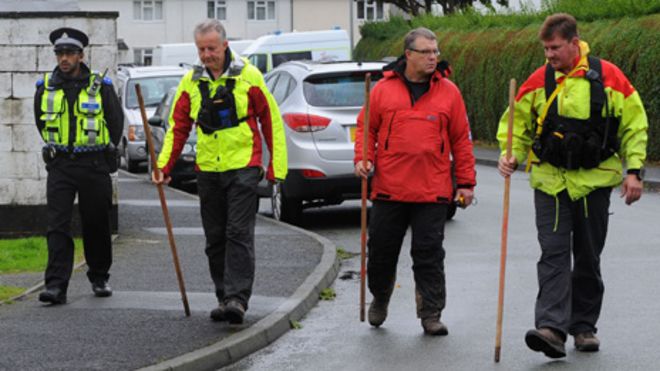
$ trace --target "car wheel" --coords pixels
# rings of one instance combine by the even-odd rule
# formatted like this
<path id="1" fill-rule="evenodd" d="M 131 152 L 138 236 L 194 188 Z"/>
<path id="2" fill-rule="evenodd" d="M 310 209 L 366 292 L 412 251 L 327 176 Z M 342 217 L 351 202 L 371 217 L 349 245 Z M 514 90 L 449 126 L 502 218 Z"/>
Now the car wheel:
<path id="1" fill-rule="evenodd" d="M 457 210 L 457 206 L 455 202 L 450 202 L 448 205 L 446 215 L 446 219 L 447 221 L 452 219 L 455 215 Z"/>
<path id="2" fill-rule="evenodd" d="M 293 224 L 299 224 L 302 216 L 302 201 L 299 199 L 286 197 L 283 192 L 283 186 L 279 183 L 272 184 L 271 205 L 274 219 Z"/>
<path id="3" fill-rule="evenodd" d="M 128 159 L 127 162 L 127 170 L 132 173 L 135 173 L 139 171 L 140 167 L 139 165 L 140 163 L 139 161 L 135 161 Z"/>

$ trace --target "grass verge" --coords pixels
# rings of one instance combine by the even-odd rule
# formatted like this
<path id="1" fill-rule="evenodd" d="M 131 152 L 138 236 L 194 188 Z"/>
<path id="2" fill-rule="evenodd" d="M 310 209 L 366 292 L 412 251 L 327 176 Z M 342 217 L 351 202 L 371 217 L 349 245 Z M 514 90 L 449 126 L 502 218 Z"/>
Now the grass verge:
<path id="1" fill-rule="evenodd" d="M 0 274 L 11 274 L 43 271 L 46 266 L 48 258 L 47 244 L 45 237 L 28 237 L 30 238 L 10 239 L 0 239 Z M 74 259 L 77 264 L 83 257 L 82 240 L 77 237 L 74 241 Z"/>
<path id="2" fill-rule="evenodd" d="M 13 286 L 8 286 L 0 285 L 0 302 L 19 295 L 20 294 L 24 291 L 25 291 L 25 288 Z"/>

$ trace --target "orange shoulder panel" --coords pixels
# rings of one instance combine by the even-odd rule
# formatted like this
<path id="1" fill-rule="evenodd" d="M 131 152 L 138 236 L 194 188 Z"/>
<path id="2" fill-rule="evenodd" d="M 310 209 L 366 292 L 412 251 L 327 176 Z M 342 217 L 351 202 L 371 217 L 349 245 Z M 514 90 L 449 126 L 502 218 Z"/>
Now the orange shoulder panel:
<path id="1" fill-rule="evenodd" d="M 609 87 L 616 91 L 621 92 L 624 96 L 626 98 L 632 94 L 635 90 L 631 84 L 628 79 L 624 74 L 617 66 L 610 62 L 605 60 L 601 59 L 605 87 Z"/>
<path id="2" fill-rule="evenodd" d="M 526 81 L 519 87 L 518 93 L 515 99 L 516 101 L 520 101 L 524 96 L 532 91 L 539 89 L 544 87 L 545 79 L 545 73 L 546 65 L 543 65 L 530 75 Z"/>

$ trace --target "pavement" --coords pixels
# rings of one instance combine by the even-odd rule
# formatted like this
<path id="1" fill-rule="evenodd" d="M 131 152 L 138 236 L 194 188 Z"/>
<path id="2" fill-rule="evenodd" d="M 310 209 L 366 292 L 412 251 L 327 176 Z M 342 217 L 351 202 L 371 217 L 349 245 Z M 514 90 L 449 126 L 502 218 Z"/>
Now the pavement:
<path id="1" fill-rule="evenodd" d="M 265 346 L 279 337 L 315 305 L 321 290 L 331 285 L 339 269 L 335 245 L 319 235 L 258 215 L 255 234 L 256 276 L 249 310 L 243 325 L 212 322 L 208 314 L 217 304 L 205 254 L 198 199 L 192 195 L 166 187 L 166 196 L 191 313 L 190 318 L 185 315 L 156 188 L 147 181 L 145 176 L 137 177 L 120 171 L 118 182 L 119 198 L 119 235 L 115 238 L 110 283 L 115 292 L 108 298 L 94 298 L 83 267 L 74 272 L 68 292 L 68 304 L 59 306 L 44 305 L 37 300 L 42 273 L 0 276 L 0 284 L 31 288 L 26 295 L 0 307 L 0 370 L 124 370 L 145 368 L 149 370 L 194 370 L 217 369 Z"/>
<path id="2" fill-rule="evenodd" d="M 74 272 L 69 289 L 67 305 L 51 307 L 40 304 L 36 297 L 41 288 L 42 273 L 14 275 L 0 275 L 0 284 L 25 287 L 27 292 L 0 306 L 0 345 L 3 355 L 0 359 L 0 370 L 120 370 L 133 369 L 156 370 L 213 370 L 229 364 L 268 345 L 288 330 L 316 304 L 321 290 L 331 285 L 339 269 L 335 245 L 330 241 L 314 233 L 258 215 L 256 229 L 256 274 L 253 294 L 245 324 L 236 326 L 209 321 L 208 313 L 216 304 L 204 250 L 204 240 L 197 197 L 177 190 L 166 188 L 166 194 L 192 316 L 185 317 L 156 189 L 143 177 L 120 172 L 118 181 L 119 201 L 119 234 L 114 241 L 114 259 L 110 282 L 115 294 L 109 298 L 97 298 L 92 295 L 83 264 Z M 498 150 L 480 147 L 474 149 L 478 163 L 493 166 L 497 163 Z M 651 165 L 646 171 L 645 187 L 660 191 L 660 168 Z"/>

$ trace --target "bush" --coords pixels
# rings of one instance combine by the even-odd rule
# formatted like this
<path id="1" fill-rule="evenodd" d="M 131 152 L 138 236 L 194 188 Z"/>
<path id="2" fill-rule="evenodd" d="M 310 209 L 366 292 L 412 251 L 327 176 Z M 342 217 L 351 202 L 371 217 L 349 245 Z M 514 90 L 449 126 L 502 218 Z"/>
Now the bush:
<path id="1" fill-rule="evenodd" d="M 509 78 L 516 78 L 519 85 L 537 68 L 544 63 L 543 51 L 537 36 L 539 28 L 546 14 L 523 14 L 506 16 L 497 14 L 481 15 L 469 12 L 465 14 L 443 17 L 424 16 L 415 19 L 395 36 L 383 40 L 365 37 L 359 43 L 354 54 L 360 59 L 379 59 L 385 56 L 397 56 L 401 54 L 403 35 L 412 27 L 424 26 L 436 31 L 443 57 L 450 61 L 455 72 L 452 78 L 463 92 L 475 139 L 489 143 L 495 142 L 496 129 L 501 115 L 507 105 L 508 85 Z M 580 37 L 589 43 L 593 54 L 617 64 L 628 77 L 639 93 L 644 103 L 649 120 L 649 136 L 648 157 L 652 160 L 660 160 L 660 79 L 658 75 L 660 56 L 660 13 L 636 18 L 627 17 L 589 22 L 579 21 Z M 624 0 L 607 0 L 602 2 L 607 10 L 624 14 L 657 9 L 659 1 L 634 1 L 637 5 L 629 9 L 615 5 L 628 2 Z M 571 1 L 558 0 L 553 4 L 558 7 L 570 5 Z M 601 4 L 601 0 L 587 0 L 596 3 Z"/>

